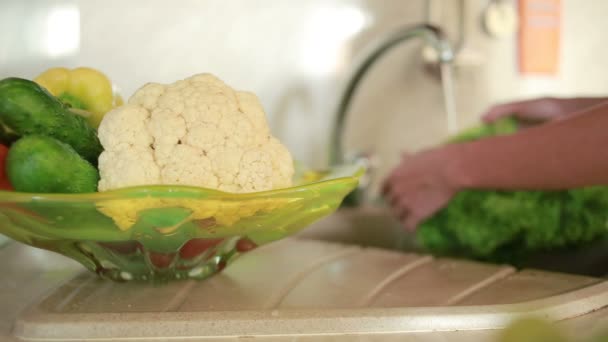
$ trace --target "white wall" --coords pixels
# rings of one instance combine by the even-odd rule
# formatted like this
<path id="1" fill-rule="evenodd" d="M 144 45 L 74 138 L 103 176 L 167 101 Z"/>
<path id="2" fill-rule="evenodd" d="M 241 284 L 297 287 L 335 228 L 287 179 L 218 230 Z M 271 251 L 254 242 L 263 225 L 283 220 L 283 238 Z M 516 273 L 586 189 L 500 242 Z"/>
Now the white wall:
<path id="1" fill-rule="evenodd" d="M 1 0 L 0 5 L 0 77 L 11 76 L 32 77 L 49 66 L 92 66 L 105 71 L 127 97 L 146 81 L 169 82 L 200 72 L 212 72 L 234 87 L 254 91 L 259 95 L 271 120 L 273 131 L 289 146 L 296 158 L 314 166 L 323 166 L 326 160 L 331 120 L 348 71 L 370 41 L 396 27 L 424 20 L 424 0 L 314 0 L 302 1 L 272 0 L 178 0 L 82 1 L 72 0 Z M 564 14 L 560 74 L 553 78 L 523 77 L 517 74 L 515 37 L 497 40 L 489 37 L 481 30 L 479 17 L 487 1 L 467 0 L 470 10 L 467 19 L 468 35 L 467 48 L 484 59 L 481 65 L 456 69 L 457 106 L 462 125 L 471 124 L 489 104 L 514 98 L 542 95 L 608 94 L 608 46 L 604 32 L 608 31 L 608 2 L 600 0 L 564 0 Z M 349 115 L 346 143 L 352 149 L 372 149 L 380 155 L 384 172 L 394 163 L 401 149 L 415 150 L 434 144 L 447 134 L 440 83 L 422 67 L 419 42 L 412 42 L 398 48 L 383 58 L 364 81 Z M 445 11 L 436 19 L 451 30 L 455 27 L 455 0 L 441 0 Z"/>

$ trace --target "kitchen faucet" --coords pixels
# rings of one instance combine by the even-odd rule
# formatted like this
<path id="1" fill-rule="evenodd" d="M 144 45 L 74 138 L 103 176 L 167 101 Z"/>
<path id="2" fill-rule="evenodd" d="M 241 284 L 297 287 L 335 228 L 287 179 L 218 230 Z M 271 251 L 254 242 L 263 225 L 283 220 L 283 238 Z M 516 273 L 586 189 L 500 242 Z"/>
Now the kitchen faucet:
<path id="1" fill-rule="evenodd" d="M 443 31 L 438 27 L 425 23 L 401 28 L 382 37 L 372 45 L 369 51 L 358 65 L 348 80 L 345 90 L 341 97 L 336 115 L 331 139 L 330 160 L 330 165 L 338 165 L 344 163 L 345 161 L 361 163 L 367 170 L 367 175 L 361 180 L 359 188 L 357 191 L 360 195 L 361 191 L 368 187 L 371 176 L 370 175 L 374 160 L 371 155 L 359 154 L 347 158 L 344 153 L 342 142 L 346 115 L 352 100 L 354 94 L 361 81 L 365 75 L 378 59 L 394 47 L 413 38 L 421 38 L 431 47 L 436 51 L 437 57 L 437 61 L 441 64 L 450 64 L 454 58 L 454 53 Z"/>

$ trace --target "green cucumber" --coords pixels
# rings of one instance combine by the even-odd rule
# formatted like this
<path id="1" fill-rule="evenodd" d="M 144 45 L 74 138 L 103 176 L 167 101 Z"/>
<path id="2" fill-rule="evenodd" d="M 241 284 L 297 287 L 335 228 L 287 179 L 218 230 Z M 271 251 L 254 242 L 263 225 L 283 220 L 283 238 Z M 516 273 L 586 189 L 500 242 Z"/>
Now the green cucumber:
<path id="1" fill-rule="evenodd" d="M 0 125 L 20 137 L 31 135 L 49 136 L 69 145 L 86 160 L 95 165 L 102 150 L 96 131 L 87 121 L 84 117 L 70 111 L 70 108 L 35 82 L 21 78 L 11 77 L 0 80 Z"/>
<path id="2" fill-rule="evenodd" d="M 11 147 L 7 156 L 6 169 L 10 183 L 16 191 L 42 193 L 89 193 L 96 192 L 99 179 L 99 172 L 94 166 L 84 159 L 70 146 L 51 137 L 45 136 L 30 135 L 19 139 Z"/>

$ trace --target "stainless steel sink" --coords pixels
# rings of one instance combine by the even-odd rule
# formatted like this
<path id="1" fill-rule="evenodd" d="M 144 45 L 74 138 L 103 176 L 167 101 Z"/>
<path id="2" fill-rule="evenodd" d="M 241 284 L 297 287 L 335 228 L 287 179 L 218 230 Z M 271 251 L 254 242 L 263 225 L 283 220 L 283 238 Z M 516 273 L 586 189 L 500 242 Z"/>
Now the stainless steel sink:
<path id="1" fill-rule="evenodd" d="M 414 234 L 406 232 L 400 225 L 387 208 L 369 206 L 354 208 L 343 208 L 332 215 L 313 224 L 298 235 L 301 237 L 319 240 L 344 243 L 410 252 L 424 253 L 420 246 L 416 245 Z M 576 250 L 564 250 L 538 253 L 529 257 L 522 267 L 540 269 L 550 271 L 601 277 L 608 275 L 608 240 L 597 242 Z"/>

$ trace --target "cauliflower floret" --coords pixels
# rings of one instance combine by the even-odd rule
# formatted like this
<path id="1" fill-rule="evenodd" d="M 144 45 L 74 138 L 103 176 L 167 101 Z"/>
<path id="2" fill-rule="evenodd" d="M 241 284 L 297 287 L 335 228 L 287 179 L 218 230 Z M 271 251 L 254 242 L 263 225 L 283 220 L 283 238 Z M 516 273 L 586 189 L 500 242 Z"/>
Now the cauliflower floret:
<path id="1" fill-rule="evenodd" d="M 292 157 L 289 152 L 270 132 L 264 111 L 257 97 L 253 93 L 236 91 L 211 74 L 199 74 L 168 85 L 149 83 L 141 88 L 129 99 L 128 103 L 107 113 L 99 126 L 98 135 L 104 150 L 99 159 L 100 180 L 99 192 L 128 186 L 158 184 L 191 185 L 238 193 L 263 191 L 291 186 L 294 169 Z"/>

